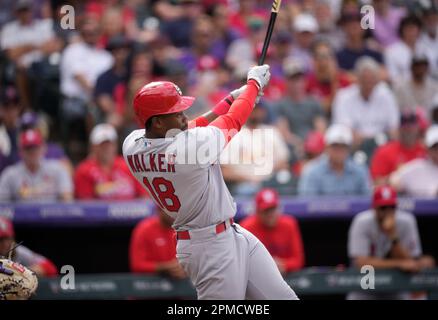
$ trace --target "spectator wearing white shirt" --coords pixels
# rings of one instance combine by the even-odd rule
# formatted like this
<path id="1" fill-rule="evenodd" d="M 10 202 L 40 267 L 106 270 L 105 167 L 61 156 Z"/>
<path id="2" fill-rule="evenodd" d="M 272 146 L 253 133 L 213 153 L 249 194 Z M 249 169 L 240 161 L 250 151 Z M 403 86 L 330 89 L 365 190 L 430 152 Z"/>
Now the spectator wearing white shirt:
<path id="1" fill-rule="evenodd" d="M 438 125 L 432 125 L 427 131 L 425 137 L 425 144 L 428 149 L 428 157 L 425 159 L 417 159 L 408 163 L 393 174 L 390 179 L 390 182 L 398 191 L 414 197 L 438 198 Z"/>
<path id="2" fill-rule="evenodd" d="M 354 146 L 359 147 L 369 140 L 373 140 L 383 134 L 388 136 L 392 139 L 396 137 L 400 119 L 400 112 L 394 95 L 388 85 L 381 80 L 381 69 L 379 64 L 369 57 L 362 57 L 357 62 L 355 66 L 355 71 L 358 82 L 346 88 L 339 90 L 334 99 L 333 108 L 333 122 L 344 124 L 352 128 L 354 136 Z"/>
<path id="3" fill-rule="evenodd" d="M 433 78 L 438 79 L 438 6 L 431 3 L 431 7 L 423 10 L 422 18 L 423 24 L 423 31 L 418 41 L 418 45 L 421 49 L 426 51 L 430 59 L 431 74 Z"/>
<path id="4" fill-rule="evenodd" d="M 415 53 L 419 53 L 420 48 L 417 44 L 421 29 L 421 21 L 415 16 L 407 16 L 402 19 L 399 26 L 399 34 L 400 40 L 386 48 L 384 52 L 384 59 L 386 67 L 387 67 L 390 79 L 394 84 L 401 80 L 405 80 L 410 78 L 410 68 L 412 57 Z"/>
<path id="5" fill-rule="evenodd" d="M 100 28 L 98 22 L 89 18 L 84 20 L 80 28 L 82 40 L 71 44 L 66 47 L 63 53 L 60 66 L 61 80 L 60 86 L 63 99 L 61 106 L 61 119 L 65 124 L 62 129 L 63 139 L 66 146 L 68 154 L 76 161 L 86 155 L 86 149 L 83 147 L 87 141 L 86 128 L 86 119 L 89 115 L 91 102 L 96 81 L 99 75 L 111 68 L 113 63 L 113 59 L 110 53 L 97 47 L 97 43 L 100 35 Z"/>
<path id="6" fill-rule="evenodd" d="M 44 57 L 59 49 L 55 37 L 53 30 L 53 21 L 50 19 L 34 19 L 32 16 L 32 1 L 28 0 L 20 0 L 15 3 L 14 11 L 16 19 L 4 25 L 3 29 L 1 30 L 0 45 L 1 50 L 4 51 L 8 60 L 14 67 L 14 73 L 12 79 L 6 79 L 9 81 L 15 81 L 19 91 L 21 99 L 21 103 L 25 109 L 30 108 L 30 87 L 29 89 L 27 70 L 33 63 L 41 61 Z"/>

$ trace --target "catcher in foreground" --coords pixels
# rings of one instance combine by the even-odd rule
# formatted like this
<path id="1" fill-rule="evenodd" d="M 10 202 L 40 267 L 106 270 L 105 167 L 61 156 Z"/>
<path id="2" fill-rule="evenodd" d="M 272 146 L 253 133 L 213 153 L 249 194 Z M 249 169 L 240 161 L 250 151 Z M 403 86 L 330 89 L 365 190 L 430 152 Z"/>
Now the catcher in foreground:
<path id="1" fill-rule="evenodd" d="M 22 300 L 29 299 L 36 290 L 38 285 L 38 280 L 36 274 L 32 271 L 24 266 L 9 259 L 0 257 L 0 300 Z"/>

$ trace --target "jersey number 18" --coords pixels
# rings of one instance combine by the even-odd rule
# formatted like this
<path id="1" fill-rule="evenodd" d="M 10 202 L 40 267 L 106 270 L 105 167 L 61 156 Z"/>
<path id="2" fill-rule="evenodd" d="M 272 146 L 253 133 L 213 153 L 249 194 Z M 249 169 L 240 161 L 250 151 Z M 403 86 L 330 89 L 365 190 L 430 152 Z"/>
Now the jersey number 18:
<path id="1" fill-rule="evenodd" d="M 175 189 L 171 181 L 165 179 L 161 177 L 157 177 L 153 179 L 151 184 L 145 176 L 143 179 L 143 184 L 145 185 L 149 192 L 161 209 L 166 209 L 171 212 L 176 212 L 180 209 L 181 205 L 180 201 L 175 194 Z"/>

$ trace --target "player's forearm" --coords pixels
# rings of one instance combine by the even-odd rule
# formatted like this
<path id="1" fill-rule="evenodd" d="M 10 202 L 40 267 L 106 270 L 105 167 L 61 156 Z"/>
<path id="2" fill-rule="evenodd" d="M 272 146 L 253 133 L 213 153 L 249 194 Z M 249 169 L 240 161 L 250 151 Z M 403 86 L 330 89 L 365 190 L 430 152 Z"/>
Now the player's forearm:
<path id="1" fill-rule="evenodd" d="M 258 93 L 259 89 L 256 81 L 250 80 L 245 91 L 233 102 L 229 110 L 226 114 L 222 115 L 212 122 L 210 125 L 218 127 L 218 128 L 226 131 L 226 139 L 227 141 L 231 140 L 232 136 L 227 132 L 235 130 L 240 131 L 240 130 L 247 120 L 253 109 Z"/>
<path id="2" fill-rule="evenodd" d="M 234 100 L 232 96 L 228 95 L 217 104 L 209 111 L 200 116 L 195 119 L 191 120 L 189 123 L 189 128 L 198 127 L 202 127 L 206 126 L 215 120 L 221 115 L 226 114 L 229 110 Z"/>
<path id="3" fill-rule="evenodd" d="M 400 259 L 385 259 L 373 257 L 359 257 L 355 259 L 354 260 L 354 265 L 359 268 L 360 268 L 365 265 L 370 265 L 376 268 L 383 269 L 390 269 L 399 268 L 401 261 Z"/>
<path id="4" fill-rule="evenodd" d="M 391 249 L 390 252 L 390 257 L 394 259 L 411 259 L 412 257 L 406 249 L 398 242 L 399 243 L 394 244 Z"/>
<path id="5" fill-rule="evenodd" d="M 157 273 L 161 270 L 159 270 L 159 265 L 157 262 L 144 260 L 142 261 L 137 260 L 133 260 L 132 262 L 131 260 L 131 271 L 137 273 Z"/>

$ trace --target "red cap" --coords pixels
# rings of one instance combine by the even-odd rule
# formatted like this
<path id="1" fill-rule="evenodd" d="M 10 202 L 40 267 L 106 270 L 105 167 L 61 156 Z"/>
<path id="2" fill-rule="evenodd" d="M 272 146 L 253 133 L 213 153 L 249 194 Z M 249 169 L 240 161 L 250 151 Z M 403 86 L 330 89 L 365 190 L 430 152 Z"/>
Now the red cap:
<path id="1" fill-rule="evenodd" d="M 279 204 L 279 195 L 277 191 L 273 189 L 269 188 L 265 188 L 265 189 L 260 190 L 257 194 L 255 198 L 256 202 L 256 207 L 257 211 L 261 210 L 265 210 L 271 208 L 277 207 Z"/>
<path id="2" fill-rule="evenodd" d="M 20 146 L 24 148 L 37 146 L 41 146 L 43 143 L 43 138 L 39 130 L 34 129 L 30 129 L 25 131 L 20 134 Z"/>
<path id="3" fill-rule="evenodd" d="M 395 189 L 389 186 L 385 185 L 386 186 L 381 186 L 377 187 L 374 191 L 373 198 L 373 206 L 374 208 L 382 206 L 395 206 L 397 203 L 397 194 Z"/>
<path id="4" fill-rule="evenodd" d="M 184 111 L 190 107 L 195 99 L 194 97 L 183 96 L 179 87 L 172 82 L 162 81 L 157 82 L 152 82 L 142 87 L 137 93 L 133 102 L 136 119 L 142 127 L 150 117 L 158 115 L 169 114 Z"/>
<path id="5" fill-rule="evenodd" d="M 304 142 L 304 148 L 305 152 L 309 154 L 316 155 L 320 154 L 324 151 L 325 143 L 324 137 L 322 133 L 315 131 L 313 131 L 308 134 Z"/>
<path id="6" fill-rule="evenodd" d="M 9 238 L 13 238 L 14 236 L 14 229 L 12 223 L 8 218 L 0 216 L 0 238 L 9 237 Z"/>

